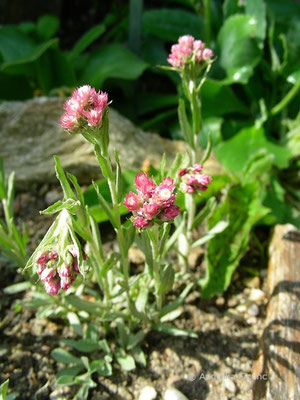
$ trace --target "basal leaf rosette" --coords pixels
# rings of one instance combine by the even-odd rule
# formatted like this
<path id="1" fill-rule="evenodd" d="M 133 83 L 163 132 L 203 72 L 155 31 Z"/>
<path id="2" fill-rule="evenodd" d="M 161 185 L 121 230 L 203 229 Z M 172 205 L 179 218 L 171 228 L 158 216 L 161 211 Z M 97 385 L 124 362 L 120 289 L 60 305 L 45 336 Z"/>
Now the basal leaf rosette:
<path id="1" fill-rule="evenodd" d="M 143 229 L 150 227 L 155 223 L 159 223 L 171 221 L 180 213 L 180 208 L 173 203 L 176 201 L 175 186 L 173 179 L 166 177 L 158 186 L 150 179 L 146 173 L 138 173 L 135 178 L 135 186 L 138 193 L 131 192 L 127 194 L 123 204 L 127 207 L 128 211 L 131 211 L 133 215 L 133 224 L 136 228 Z"/>

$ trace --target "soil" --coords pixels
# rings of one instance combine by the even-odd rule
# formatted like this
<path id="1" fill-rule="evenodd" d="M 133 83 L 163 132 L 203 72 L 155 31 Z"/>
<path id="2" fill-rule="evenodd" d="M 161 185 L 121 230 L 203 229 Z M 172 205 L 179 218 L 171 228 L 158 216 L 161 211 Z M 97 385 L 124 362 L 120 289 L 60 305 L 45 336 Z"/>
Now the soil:
<path id="1" fill-rule="evenodd" d="M 128 372 L 116 369 L 111 377 L 107 378 L 93 376 L 98 387 L 90 390 L 89 399 L 117 399 L 121 400 L 138 399 L 144 386 L 152 386 L 157 392 L 157 399 L 163 399 L 165 390 L 171 386 L 175 387 L 190 400 L 223 400 L 227 399 L 246 400 L 252 398 L 251 390 L 255 377 L 251 375 L 252 363 L 256 356 L 260 337 L 262 333 L 267 299 L 264 293 L 264 282 L 265 270 L 260 271 L 260 276 L 247 276 L 241 267 L 234 277 L 233 283 L 224 295 L 203 301 L 197 288 L 189 294 L 185 302 L 181 316 L 173 322 L 176 327 L 192 330 L 198 335 L 197 339 L 186 337 L 175 337 L 157 332 L 149 332 L 143 345 L 147 358 L 147 367 Z M 4 287 L 24 280 L 22 275 L 1 258 L 0 263 L 2 274 L 0 285 L 1 316 L 0 329 L 0 383 L 9 378 L 10 382 L 9 390 L 17 393 L 17 399 L 55 400 L 62 399 L 66 400 L 74 398 L 78 387 L 59 387 L 55 385 L 55 375 L 63 365 L 56 362 L 51 356 L 51 351 L 59 345 L 62 338 L 76 338 L 76 333 L 61 320 L 39 319 L 35 317 L 35 310 L 20 305 L 22 300 L 30 298 L 30 292 L 8 295 L 3 292 Z M 18 221 L 25 220 L 29 228 L 30 240 L 29 248 L 31 252 L 51 223 L 51 217 L 38 215 L 38 210 L 45 208 L 55 197 L 59 198 L 60 192 L 57 187 L 51 187 L 45 184 L 41 187 L 33 187 L 29 192 L 17 194 L 15 209 Z M 191 268 L 195 278 L 199 273 L 201 258 L 200 253 L 195 253 Z M 241 264 L 252 266 L 256 256 L 249 253 Z M 175 292 L 170 294 L 170 298 L 179 295 Z M 107 240 L 112 240 L 109 232 Z M 151 398 L 142 397 L 146 400 Z"/>

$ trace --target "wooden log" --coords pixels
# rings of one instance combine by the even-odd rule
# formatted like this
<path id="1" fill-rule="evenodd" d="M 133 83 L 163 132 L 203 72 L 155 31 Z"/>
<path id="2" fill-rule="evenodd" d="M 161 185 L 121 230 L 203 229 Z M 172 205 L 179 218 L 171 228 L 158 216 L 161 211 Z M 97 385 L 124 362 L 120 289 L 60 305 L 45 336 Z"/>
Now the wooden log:
<path id="1" fill-rule="evenodd" d="M 300 394 L 300 233 L 293 225 L 276 225 L 269 249 L 269 259 L 267 283 L 267 288 L 269 299 L 265 324 L 260 346 L 258 357 L 253 366 L 253 373 L 255 377 L 253 388 L 253 400 L 300 400 Z"/>

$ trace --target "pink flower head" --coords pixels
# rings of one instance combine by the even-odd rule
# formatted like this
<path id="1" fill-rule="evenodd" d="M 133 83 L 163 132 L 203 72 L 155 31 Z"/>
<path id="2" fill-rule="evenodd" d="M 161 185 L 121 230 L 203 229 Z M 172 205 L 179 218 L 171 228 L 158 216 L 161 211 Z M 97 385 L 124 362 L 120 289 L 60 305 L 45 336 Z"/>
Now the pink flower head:
<path id="1" fill-rule="evenodd" d="M 180 190 L 185 193 L 189 193 L 191 194 L 197 191 L 205 191 L 209 183 L 211 182 L 212 178 L 208 175 L 202 173 L 203 167 L 201 164 L 194 164 L 193 166 L 187 169 L 180 171 L 178 175 L 181 179 L 180 186 Z"/>
<path id="2" fill-rule="evenodd" d="M 163 210 L 163 214 L 161 217 L 162 220 L 167 221 L 172 220 L 180 213 L 180 209 L 179 207 L 175 205 L 171 205 L 171 206 L 166 208 Z"/>
<path id="3" fill-rule="evenodd" d="M 131 192 L 130 191 L 128 195 L 127 193 L 125 200 L 123 204 L 127 207 L 128 211 L 134 211 L 140 208 L 140 202 L 139 198 L 135 193 Z"/>
<path id="4" fill-rule="evenodd" d="M 149 221 L 148 221 L 142 217 L 136 217 L 134 220 L 133 225 L 136 227 L 141 229 L 144 228 L 148 227 L 150 225 Z"/>
<path id="5" fill-rule="evenodd" d="M 135 180 L 135 184 L 137 191 L 141 193 L 141 194 L 144 199 L 150 197 L 155 187 L 155 185 L 153 181 L 148 177 L 146 173 L 140 173 L 136 175 Z"/>
<path id="6" fill-rule="evenodd" d="M 59 289 L 65 289 L 69 288 L 75 279 L 78 273 L 80 273 L 78 266 L 78 250 L 74 244 L 67 245 L 68 252 L 62 256 L 59 255 L 56 247 L 51 251 L 45 252 L 37 258 L 36 263 L 38 267 L 37 272 L 40 276 L 40 280 L 44 283 L 45 289 L 48 294 L 55 295 L 58 293 Z M 61 258 L 69 260 L 67 262 L 60 263 Z"/>
<path id="7" fill-rule="evenodd" d="M 48 268 L 44 268 L 40 276 L 40 280 L 43 282 L 47 282 L 53 278 L 56 274 L 56 270 L 54 268 L 50 268 L 46 267 Z"/>
<path id="8" fill-rule="evenodd" d="M 183 68 L 191 64 L 197 64 L 210 62 L 213 55 L 212 50 L 208 48 L 204 48 L 204 43 L 200 40 L 195 40 L 193 36 L 189 35 L 180 36 L 177 44 L 172 45 L 171 49 L 171 53 L 169 54 L 168 61 L 174 68 Z"/>
<path id="9" fill-rule="evenodd" d="M 159 208 L 157 203 L 147 203 L 143 206 L 143 210 L 142 208 L 144 214 L 147 218 L 148 220 L 152 220 L 158 213 L 159 212 Z"/>
<path id="10" fill-rule="evenodd" d="M 180 177 L 186 174 L 188 171 L 185 167 L 184 169 L 181 169 L 178 174 L 179 178 Z"/>
<path id="11" fill-rule="evenodd" d="M 213 56 L 213 51 L 211 49 L 207 48 L 203 50 L 202 55 L 203 60 L 207 61 L 211 59 Z"/>
<path id="12" fill-rule="evenodd" d="M 62 263 L 64 264 L 60 267 L 59 274 L 60 278 L 65 277 L 69 277 L 71 274 L 71 270 L 70 265 L 69 267 L 66 263 Z"/>
<path id="13" fill-rule="evenodd" d="M 175 187 L 173 179 L 169 178 L 164 178 L 163 182 L 156 188 L 155 193 L 153 197 L 154 201 L 160 206 L 165 205 L 163 206 L 167 207 L 175 202 L 175 196 L 173 193 L 175 189 Z"/>
<path id="14" fill-rule="evenodd" d="M 57 277 L 55 277 L 46 282 L 44 284 L 46 292 L 50 295 L 56 295 L 58 292 L 60 288 L 60 279 Z"/>
<path id="15" fill-rule="evenodd" d="M 174 194 L 175 187 L 173 179 L 168 177 L 163 179 L 162 183 L 156 186 L 153 181 L 149 179 L 146 173 L 138 173 L 135 178 L 135 183 L 138 193 L 136 194 L 131 192 L 127 194 L 124 203 L 128 210 L 132 211 L 134 219 L 133 220 L 133 225 L 137 228 L 144 229 L 152 225 L 160 220 L 168 221 L 177 216 L 180 211 L 177 206 L 172 207 L 177 195 Z M 170 211 L 164 211 L 169 207 Z"/>
<path id="16" fill-rule="evenodd" d="M 108 98 L 107 94 L 100 91 L 97 93 L 95 89 L 88 85 L 85 85 L 76 89 L 71 97 L 66 100 L 64 108 L 65 108 L 65 113 L 60 120 L 60 123 L 62 127 L 70 132 L 75 132 L 79 128 L 87 126 L 94 127 L 100 126 L 102 122 L 102 118 L 104 114 L 104 111 L 108 103 Z"/>
<path id="17" fill-rule="evenodd" d="M 194 164 L 190 169 L 193 173 L 197 173 L 202 171 L 203 170 L 203 166 L 200 164 Z"/>
<path id="18" fill-rule="evenodd" d="M 61 277 L 60 282 L 60 288 L 64 290 L 65 290 L 69 289 L 73 282 L 74 282 L 75 278 L 75 276 L 71 275 L 67 277 Z"/>

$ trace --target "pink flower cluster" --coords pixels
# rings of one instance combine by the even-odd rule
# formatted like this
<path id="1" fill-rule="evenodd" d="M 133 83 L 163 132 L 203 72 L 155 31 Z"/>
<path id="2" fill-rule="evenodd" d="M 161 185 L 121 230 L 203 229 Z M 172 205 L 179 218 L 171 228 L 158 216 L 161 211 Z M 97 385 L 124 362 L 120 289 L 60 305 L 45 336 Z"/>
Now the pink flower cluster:
<path id="1" fill-rule="evenodd" d="M 93 127 L 99 126 L 101 123 L 103 114 L 108 102 L 108 97 L 106 93 L 99 91 L 97 93 L 95 89 L 88 85 L 85 85 L 75 90 L 72 96 L 66 100 L 64 107 L 65 109 L 65 113 L 60 120 L 60 125 L 65 129 L 71 132 L 86 125 Z"/>
<path id="2" fill-rule="evenodd" d="M 37 271 L 40 277 L 40 279 L 44 284 L 46 292 L 51 295 L 56 295 L 60 289 L 66 290 L 69 288 L 76 278 L 76 277 L 80 272 L 78 268 L 78 255 L 76 250 L 73 245 L 69 245 L 68 250 L 70 257 L 71 262 L 68 264 L 64 262 L 60 267 L 57 266 L 58 258 L 58 254 L 56 249 L 50 252 L 45 252 L 38 257 L 36 261 L 38 267 Z"/>
<path id="3" fill-rule="evenodd" d="M 127 194 L 124 203 L 128 210 L 132 212 L 134 217 L 133 225 L 136 227 L 141 229 L 149 227 L 155 220 L 168 221 L 173 220 L 180 212 L 179 206 L 174 205 L 176 197 L 174 193 L 175 187 L 173 180 L 168 177 L 163 179 L 161 184 L 157 185 L 148 177 L 146 173 L 138 173 L 135 178 L 135 186 L 138 194 L 131 192 Z"/>
<path id="4" fill-rule="evenodd" d="M 204 47 L 204 43 L 200 40 L 195 40 L 193 36 L 189 35 L 185 35 L 180 37 L 177 44 L 174 44 L 171 48 L 171 53 L 169 54 L 168 61 L 172 66 L 176 68 L 180 68 L 184 67 L 188 64 L 193 63 L 200 64 L 202 61 L 207 62 L 211 61 L 213 54 L 212 49 Z"/>
<path id="5" fill-rule="evenodd" d="M 202 173 L 203 166 L 199 164 L 194 164 L 192 167 L 183 169 L 177 174 L 181 179 L 180 186 L 180 190 L 185 193 L 189 193 L 191 194 L 197 191 L 205 191 L 209 183 L 211 182 L 212 178 L 208 175 Z"/>

